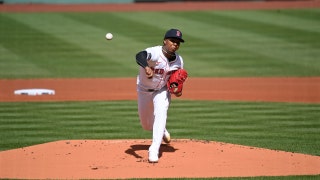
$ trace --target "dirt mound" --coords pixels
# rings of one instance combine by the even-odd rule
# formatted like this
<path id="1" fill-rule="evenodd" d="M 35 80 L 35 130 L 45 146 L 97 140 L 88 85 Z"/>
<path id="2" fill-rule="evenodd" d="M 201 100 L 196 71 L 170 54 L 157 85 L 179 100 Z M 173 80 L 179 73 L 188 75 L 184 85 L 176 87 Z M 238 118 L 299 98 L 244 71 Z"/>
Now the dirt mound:
<path id="1" fill-rule="evenodd" d="M 65 140 L 0 152 L 0 160 L 1 164 L 0 178 L 43 179 L 97 179 L 144 178 L 162 178 L 195 177 L 233 177 L 256 176 L 274 176 L 297 175 L 320 174 L 320 157 L 302 154 L 271 150 L 231 144 L 217 142 L 180 139 L 181 140 L 174 140 L 168 145 L 162 144 L 160 150 L 160 158 L 159 163 L 153 164 L 148 163 L 148 150 L 151 140 Z"/>

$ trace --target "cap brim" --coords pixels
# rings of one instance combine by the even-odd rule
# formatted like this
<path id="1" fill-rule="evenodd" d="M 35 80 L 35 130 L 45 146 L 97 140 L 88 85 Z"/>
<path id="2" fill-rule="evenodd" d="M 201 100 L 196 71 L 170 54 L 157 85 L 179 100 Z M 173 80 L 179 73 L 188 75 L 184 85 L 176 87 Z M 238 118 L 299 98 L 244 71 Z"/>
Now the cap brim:
<path id="1" fill-rule="evenodd" d="M 166 37 L 163 39 L 167 39 L 172 38 L 177 39 L 181 42 L 185 42 L 182 38 L 172 37 Z"/>

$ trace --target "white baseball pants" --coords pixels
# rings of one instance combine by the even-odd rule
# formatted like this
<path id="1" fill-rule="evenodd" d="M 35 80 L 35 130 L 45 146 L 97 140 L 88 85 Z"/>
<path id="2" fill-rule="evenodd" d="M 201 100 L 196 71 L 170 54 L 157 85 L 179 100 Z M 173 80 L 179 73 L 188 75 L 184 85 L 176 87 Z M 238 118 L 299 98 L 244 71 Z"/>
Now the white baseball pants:
<path id="1" fill-rule="evenodd" d="M 153 137 L 151 146 L 149 147 L 149 151 L 159 153 L 159 150 L 162 140 L 166 126 L 167 114 L 171 99 L 171 96 L 166 87 L 165 87 L 157 91 L 151 92 L 147 92 L 142 90 L 138 88 L 138 110 L 141 126 L 142 124 L 143 129 L 153 131 Z"/>

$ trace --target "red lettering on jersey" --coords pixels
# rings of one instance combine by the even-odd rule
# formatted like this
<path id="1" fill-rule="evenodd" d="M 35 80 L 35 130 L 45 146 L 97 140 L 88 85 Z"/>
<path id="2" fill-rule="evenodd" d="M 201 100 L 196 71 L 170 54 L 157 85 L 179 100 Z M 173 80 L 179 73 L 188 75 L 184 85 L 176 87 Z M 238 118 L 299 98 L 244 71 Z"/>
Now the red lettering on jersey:
<path id="1" fill-rule="evenodd" d="M 164 69 L 154 69 L 154 73 L 157 74 L 164 74 Z"/>

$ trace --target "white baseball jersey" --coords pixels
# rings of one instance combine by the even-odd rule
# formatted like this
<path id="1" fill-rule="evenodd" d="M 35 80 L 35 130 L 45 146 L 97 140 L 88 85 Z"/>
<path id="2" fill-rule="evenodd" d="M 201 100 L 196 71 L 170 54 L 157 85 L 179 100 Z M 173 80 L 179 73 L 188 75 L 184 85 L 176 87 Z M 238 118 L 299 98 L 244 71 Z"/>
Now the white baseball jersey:
<path id="1" fill-rule="evenodd" d="M 147 59 L 148 66 L 154 70 L 154 74 L 153 78 L 150 79 L 146 77 L 144 68 L 140 67 L 140 70 L 139 75 L 137 81 L 138 86 L 142 89 L 139 90 L 159 90 L 165 86 L 170 76 L 170 72 L 173 70 L 176 70 L 180 68 L 182 69 L 183 67 L 183 60 L 181 56 L 179 56 L 176 52 L 176 59 L 173 61 L 169 62 L 169 60 L 163 55 L 162 50 L 162 46 L 156 46 L 148 48 L 146 50 L 148 54 L 148 61 Z"/>

